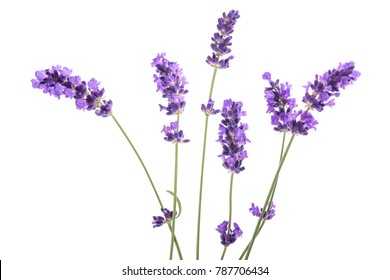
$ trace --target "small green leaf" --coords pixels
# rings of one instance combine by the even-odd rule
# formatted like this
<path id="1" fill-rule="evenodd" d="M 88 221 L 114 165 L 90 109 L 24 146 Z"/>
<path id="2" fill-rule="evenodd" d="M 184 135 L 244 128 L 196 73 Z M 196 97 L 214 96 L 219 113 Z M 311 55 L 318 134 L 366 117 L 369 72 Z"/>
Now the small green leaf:
<path id="1" fill-rule="evenodd" d="M 182 208 L 180 200 L 176 195 L 176 202 L 178 206 L 178 215 L 175 217 L 178 218 L 181 214 Z M 173 196 L 174 196 L 174 193 L 172 191 L 168 190 L 165 190 L 169 193 Z"/>

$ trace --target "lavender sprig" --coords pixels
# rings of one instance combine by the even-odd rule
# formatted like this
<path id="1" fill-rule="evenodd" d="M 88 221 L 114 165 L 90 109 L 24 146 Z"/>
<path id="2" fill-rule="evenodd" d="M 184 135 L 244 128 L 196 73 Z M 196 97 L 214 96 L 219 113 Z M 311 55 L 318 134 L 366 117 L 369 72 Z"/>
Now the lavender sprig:
<path id="1" fill-rule="evenodd" d="M 197 229 L 196 252 L 196 260 L 199 260 L 200 254 L 200 238 L 201 216 L 202 201 L 203 183 L 205 160 L 206 146 L 207 142 L 208 120 L 209 116 L 215 114 L 220 110 L 213 110 L 214 101 L 212 101 L 212 97 L 216 75 L 218 69 L 225 69 L 229 67 L 229 61 L 234 58 L 232 55 L 226 57 L 231 51 L 230 46 L 232 45 L 231 41 L 235 23 L 240 16 L 238 11 L 232 10 L 227 14 L 223 12 L 222 18 L 219 18 L 217 26 L 218 32 L 214 33 L 213 37 L 211 38 L 212 42 L 211 47 L 212 51 L 212 55 L 207 57 L 206 62 L 214 68 L 209 95 L 208 97 L 209 101 L 207 105 L 202 105 L 201 108 L 205 115 L 204 135 L 202 157 L 200 177 L 199 197 Z"/>
<path id="2" fill-rule="evenodd" d="M 250 140 L 246 136 L 245 132 L 248 128 L 248 125 L 241 123 L 241 117 L 246 115 L 246 112 L 242 110 L 243 103 L 234 101 L 229 99 L 225 100 L 221 111 L 221 115 L 223 118 L 219 127 L 219 136 L 217 141 L 222 145 L 222 154 L 218 156 L 221 157 L 223 162 L 222 166 L 229 170 L 231 174 L 229 196 L 229 218 L 227 227 L 230 227 L 232 219 L 233 189 L 233 182 L 234 174 L 238 174 L 246 168 L 242 166 L 243 159 L 247 158 L 247 153 L 243 146 Z M 237 224 L 234 224 L 236 232 L 229 229 L 227 232 L 222 234 L 222 230 L 226 226 L 224 221 L 217 230 L 220 229 L 222 242 L 225 246 L 221 258 L 223 260 L 228 245 L 234 242 L 236 239 L 237 232 L 240 232 L 239 237 L 242 233 Z"/>
<path id="3" fill-rule="evenodd" d="M 78 76 L 71 76 L 72 71 L 68 68 L 59 66 L 54 66 L 50 69 L 36 71 L 35 75 L 36 79 L 31 80 L 33 89 L 34 88 L 42 89 L 44 93 L 48 93 L 60 99 L 62 95 L 66 98 L 75 99 L 76 108 L 80 110 L 94 110 L 97 116 L 108 117 L 112 110 L 112 106 L 113 104 L 111 100 L 105 101 L 103 97 L 105 91 L 104 88 L 99 89 L 99 83 L 93 78 L 87 83 Z"/>
<path id="4" fill-rule="evenodd" d="M 348 62 L 346 63 L 340 63 L 337 69 L 329 70 L 322 75 L 316 75 L 313 83 L 309 82 L 305 87 L 306 91 L 302 101 L 307 104 L 306 105 L 308 109 L 314 109 L 319 112 L 320 112 L 327 106 L 331 107 L 335 105 L 335 100 L 330 98 L 340 96 L 340 88 L 345 89 L 346 86 L 350 85 L 360 77 L 360 72 L 354 70 L 355 66 L 354 62 Z"/>
<path id="5" fill-rule="evenodd" d="M 232 45 L 231 41 L 232 37 L 231 35 L 234 30 L 234 26 L 237 20 L 240 16 L 238 11 L 232 10 L 226 15 L 224 12 L 221 19 L 219 17 L 217 26 L 218 32 L 214 34 L 212 38 L 211 37 L 212 42 L 211 47 L 213 51 L 212 56 L 208 56 L 206 62 L 210 65 L 216 68 L 224 69 L 229 67 L 229 61 L 234 58 L 232 55 L 226 58 L 223 57 L 231 52 L 230 46 Z"/>
<path id="6" fill-rule="evenodd" d="M 173 212 L 176 213 L 176 209 L 178 178 L 178 143 L 186 143 L 191 140 L 185 139 L 183 131 L 179 129 L 179 125 L 180 115 L 184 110 L 186 103 L 183 96 L 189 92 L 184 87 L 187 83 L 187 82 L 182 72 L 182 70 L 176 62 L 171 62 L 165 58 L 166 53 L 161 53 L 154 59 L 151 65 L 156 68 L 156 74 L 153 75 L 154 81 L 157 85 L 157 91 L 162 92 L 162 97 L 168 99 L 168 105 L 164 106 L 160 104 L 160 111 L 165 110 L 167 111 L 166 115 L 177 115 L 177 118 L 176 122 L 171 122 L 169 126 L 164 126 L 162 131 L 165 135 L 164 140 L 175 143 L 175 158 L 173 200 Z M 170 255 L 169 259 L 172 260 L 173 256 L 173 249 L 175 238 L 175 233 L 176 217 L 174 216 L 172 220 Z"/>
<path id="7" fill-rule="evenodd" d="M 104 89 L 99 89 L 99 83 L 94 79 L 92 79 L 87 83 L 78 76 L 72 76 L 70 75 L 72 71 L 68 68 L 59 66 L 54 66 L 50 69 L 36 71 L 35 75 L 36 79 L 31 80 L 33 89 L 34 88 L 42 89 L 44 93 L 48 93 L 60 99 L 62 95 L 66 98 L 75 98 L 76 108 L 79 109 L 95 110 L 96 115 L 106 117 L 110 115 L 123 134 L 129 144 L 133 150 L 144 170 L 147 176 L 161 209 L 165 209 L 160 198 L 156 188 L 150 175 L 141 157 L 130 139 L 112 112 L 112 101 L 102 100 Z M 183 259 L 179 244 L 175 236 L 174 237 L 174 241 L 180 259 Z M 156 226 L 162 220 L 156 216 L 155 222 Z M 171 225 L 168 224 L 169 229 L 172 231 Z M 163 211 L 165 216 L 166 212 Z"/>

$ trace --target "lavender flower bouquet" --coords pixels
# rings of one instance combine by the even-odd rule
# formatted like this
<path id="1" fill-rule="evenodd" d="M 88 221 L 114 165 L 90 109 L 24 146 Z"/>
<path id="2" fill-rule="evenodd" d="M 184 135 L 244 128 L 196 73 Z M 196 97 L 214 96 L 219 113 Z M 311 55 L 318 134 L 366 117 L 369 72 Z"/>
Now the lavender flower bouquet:
<path id="1" fill-rule="evenodd" d="M 314 115 L 335 104 L 335 98 L 340 97 L 340 91 L 355 82 L 360 75 L 355 69 L 354 62 L 341 63 L 335 68 L 315 77 L 313 81 L 304 86 L 303 95 L 300 102 L 291 96 L 292 85 L 273 78 L 269 72 L 259 73 L 259 83 L 266 80 L 264 93 L 267 109 L 266 113 L 271 115 L 271 124 L 276 132 L 281 133 L 281 147 L 278 156 L 278 165 L 264 201 L 252 201 L 251 205 L 237 205 L 247 208 L 248 214 L 256 217 L 251 228 L 241 228 L 238 222 L 241 217 L 233 217 L 233 187 L 234 177 L 245 171 L 244 161 L 248 156 L 246 144 L 256 145 L 258 139 L 248 139 L 247 134 L 249 126 L 244 120 L 247 114 L 242 101 L 230 99 L 226 92 L 221 101 L 217 101 L 213 95 L 217 72 L 228 69 L 232 60 L 231 49 L 234 28 L 240 16 L 238 11 L 232 10 L 218 19 L 217 30 L 212 36 L 211 55 L 206 57 L 206 62 L 213 69 L 210 90 L 204 104 L 198 104 L 204 115 L 203 144 L 199 171 L 200 183 L 186 182 L 193 188 L 197 187 L 199 191 L 197 212 L 195 250 L 195 259 L 200 260 L 201 243 L 202 207 L 206 157 L 220 157 L 222 166 L 230 176 L 227 205 L 229 210 L 225 217 L 217 217 L 220 221 L 214 228 L 219 236 L 221 245 L 221 261 L 225 257 L 227 250 L 233 243 L 242 247 L 242 253 L 235 258 L 248 260 L 261 231 L 267 221 L 275 218 L 276 210 L 276 189 L 281 171 L 295 138 L 300 135 L 305 136 L 319 124 Z M 180 200 L 181 189 L 178 182 L 179 166 L 179 146 L 185 150 L 190 144 L 182 129 L 188 127 L 184 113 L 186 106 L 185 98 L 189 92 L 187 88 L 188 82 L 181 67 L 163 52 L 152 59 L 151 65 L 155 72 L 153 80 L 164 101 L 159 110 L 165 113 L 166 117 L 161 125 L 164 140 L 172 143 L 175 162 L 171 189 L 166 191 L 172 196 L 171 201 L 164 203 L 160 196 L 161 187 L 155 185 L 139 151 L 113 114 L 114 103 L 105 97 L 105 90 L 96 79 L 85 80 L 75 74 L 67 67 L 56 66 L 43 70 L 36 71 L 32 86 L 59 99 L 64 98 L 73 99 L 78 110 L 94 111 L 96 115 L 105 118 L 112 118 L 130 146 L 142 167 L 151 186 L 153 195 L 157 198 L 156 211 L 162 211 L 151 218 L 151 226 L 156 229 L 165 227 L 170 233 L 169 260 L 174 259 L 175 250 L 179 259 L 191 258 L 180 249 L 180 242 L 182 237 L 177 234 L 176 227 L 177 223 L 187 223 L 191 221 L 179 219 L 185 203 Z M 221 146 L 220 154 L 207 154 L 206 146 L 216 142 Z M 215 125 L 209 129 L 209 117 L 219 120 L 219 128 Z"/>

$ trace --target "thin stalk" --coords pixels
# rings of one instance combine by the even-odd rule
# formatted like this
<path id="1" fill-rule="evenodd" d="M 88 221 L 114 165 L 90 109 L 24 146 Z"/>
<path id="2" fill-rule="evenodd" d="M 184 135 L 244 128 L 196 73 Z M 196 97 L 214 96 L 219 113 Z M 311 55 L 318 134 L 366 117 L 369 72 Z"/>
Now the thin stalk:
<path id="1" fill-rule="evenodd" d="M 285 160 L 287 156 L 292 143 L 295 137 L 295 134 L 291 136 L 291 137 L 287 147 L 280 162 L 274 177 L 269 191 L 265 202 L 263 207 L 264 211 L 263 210 L 258 220 L 258 222 L 255 228 L 251 241 L 249 242 L 246 250 L 245 259 L 246 260 L 248 259 L 252 249 L 255 240 L 259 232 L 261 223 L 264 217 L 265 209 L 269 206 L 271 195 L 272 197 L 276 187 L 276 186 L 279 175 L 280 172 Z"/>
<path id="2" fill-rule="evenodd" d="M 281 159 L 282 161 L 284 150 L 286 132 L 283 132 L 283 137 L 281 151 L 279 161 L 280 164 Z M 272 193 L 270 198 L 270 202 L 272 202 L 273 200 L 274 195 L 278 181 L 279 175 L 276 179 L 275 185 L 274 185 Z M 271 206 L 271 205 L 269 202 L 267 210 L 265 211 L 269 211 Z M 261 229 L 261 227 L 259 230 L 260 233 Z M 265 223 L 265 220 L 264 221 Z"/>
<path id="3" fill-rule="evenodd" d="M 227 234 L 231 234 L 231 230 L 232 212 L 232 208 L 233 198 L 232 200 L 233 194 L 233 183 L 234 173 L 232 172 L 230 180 L 230 184 L 229 199 L 229 216 L 228 225 Z M 227 249 L 227 246 L 225 246 L 221 257 L 221 260 L 223 260 Z"/>
<path id="4" fill-rule="evenodd" d="M 220 260 L 223 260 L 227 249 L 227 246 L 224 246 L 224 249 L 221 257 Z"/>
<path id="5" fill-rule="evenodd" d="M 204 171 L 205 157 L 207 140 L 208 122 L 209 115 L 206 114 L 205 121 L 204 135 L 203 144 L 202 159 L 201 166 L 200 185 L 199 192 L 198 213 L 197 228 L 196 249 L 196 260 L 199 260 L 200 248 L 200 233 L 201 217 L 202 201 L 203 185 Z M 214 70 L 210 88 L 209 99 L 211 99 L 213 91 L 216 75 L 218 68 L 214 68 Z"/>
<path id="6" fill-rule="evenodd" d="M 286 139 L 286 132 L 283 132 L 283 135 L 282 146 L 280 150 L 279 163 L 280 163 L 283 157 L 284 150 L 284 146 Z M 270 200 L 268 201 L 273 201 L 274 196 L 276 187 L 277 186 L 279 177 L 276 179 L 275 186 L 272 188 Z M 264 225 L 266 220 L 264 218 L 261 222 L 260 226 L 256 234 L 256 239 Z M 250 242 L 249 244 L 247 244 L 239 259 L 242 260 L 242 259 L 246 253 L 249 247 Z M 268 203 L 266 211 L 269 211 L 270 209 L 270 204 Z M 267 204 L 266 202 L 265 204 Z"/>
<path id="7" fill-rule="evenodd" d="M 248 243 L 241 255 L 240 254 L 239 260 L 243 260 L 242 259 L 246 253 L 249 247 L 250 243 Z M 261 225 L 260 223 L 259 231 L 257 233 L 256 237 L 257 237 L 261 230 L 265 222 L 265 220 L 262 220 Z"/>
<path id="8" fill-rule="evenodd" d="M 172 260 L 173 256 L 173 249 L 175 237 L 176 214 L 177 189 L 178 171 L 178 154 L 179 150 L 178 147 L 179 143 L 175 142 L 175 161 L 174 180 L 174 189 L 173 193 L 174 193 L 173 205 L 173 209 L 172 224 L 171 237 L 170 254 L 169 259 Z M 179 115 L 178 113 L 177 120 L 177 126 L 178 126 L 177 130 L 180 131 L 179 126 Z"/>
<path id="9" fill-rule="evenodd" d="M 216 76 L 218 68 L 214 68 L 212 80 L 210 88 L 209 97 L 210 100 L 212 97 L 213 90 Z"/>
<path id="10" fill-rule="evenodd" d="M 279 162 L 282 160 L 284 151 L 285 140 L 286 132 L 283 133 L 283 138 L 282 142 L 280 155 Z M 261 231 L 264 225 L 266 220 L 264 219 L 263 219 L 257 232 L 256 237 L 257 239 L 257 237 Z M 270 198 L 270 201 L 273 201 L 273 199 L 277 183 L 278 179 L 277 179 Z M 249 244 L 248 244 L 241 255 L 239 259 L 241 260 L 242 259 L 244 255 L 247 251 L 249 247 Z M 268 204 L 268 207 L 266 211 L 269 211 L 270 209 L 270 204 Z"/>
<path id="11" fill-rule="evenodd" d="M 157 191 L 154 184 L 152 179 L 143 161 L 135 147 L 126 133 L 118 121 L 112 113 L 110 114 L 116 124 L 121 131 L 124 136 L 136 155 L 144 170 L 146 174 L 154 192 L 160 206 L 160 208 L 164 208 L 163 204 Z M 179 244 L 176 238 L 176 236 L 174 239 L 175 245 L 177 249 L 178 254 L 181 260 L 183 259 Z M 171 232 L 172 232 L 171 224 L 170 226 L 168 223 L 168 226 Z"/>
<path id="12" fill-rule="evenodd" d="M 121 131 L 133 150 L 141 164 L 147 176 L 152 187 L 156 197 L 158 201 L 161 208 L 163 208 L 163 205 L 161 200 L 157 191 L 150 175 L 143 161 L 135 147 L 132 143 L 130 139 L 115 117 L 111 112 L 111 116 Z"/>

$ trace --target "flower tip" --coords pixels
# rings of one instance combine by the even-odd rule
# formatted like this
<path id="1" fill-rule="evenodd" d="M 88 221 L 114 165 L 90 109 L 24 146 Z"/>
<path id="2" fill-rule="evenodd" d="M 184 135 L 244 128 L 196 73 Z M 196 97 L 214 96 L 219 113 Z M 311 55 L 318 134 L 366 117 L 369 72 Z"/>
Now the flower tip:
<path id="1" fill-rule="evenodd" d="M 270 72 L 265 72 L 262 76 L 263 79 L 266 80 L 270 80 L 271 79 L 271 75 Z"/>
<path id="2" fill-rule="evenodd" d="M 157 54 L 156 58 L 154 58 L 151 64 L 151 67 L 156 67 L 164 58 L 166 54 L 165 52 L 160 53 L 162 54 Z"/>

